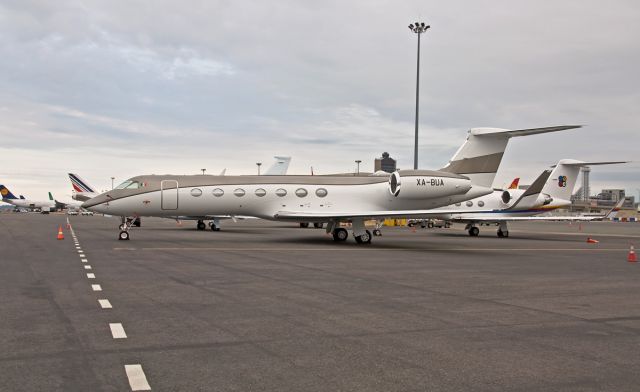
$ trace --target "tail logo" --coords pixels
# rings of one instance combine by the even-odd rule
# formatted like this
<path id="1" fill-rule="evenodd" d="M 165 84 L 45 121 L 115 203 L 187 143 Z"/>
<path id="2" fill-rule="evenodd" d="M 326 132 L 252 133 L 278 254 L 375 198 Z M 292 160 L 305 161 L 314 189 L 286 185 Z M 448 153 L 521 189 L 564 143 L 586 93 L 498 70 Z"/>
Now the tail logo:
<path id="1" fill-rule="evenodd" d="M 558 186 L 561 187 L 566 187 L 567 185 L 567 176 L 559 176 L 558 179 Z"/>
<path id="2" fill-rule="evenodd" d="M 8 191 L 6 188 L 2 188 L 0 191 L 0 194 L 3 196 L 7 196 L 9 192 Z"/>

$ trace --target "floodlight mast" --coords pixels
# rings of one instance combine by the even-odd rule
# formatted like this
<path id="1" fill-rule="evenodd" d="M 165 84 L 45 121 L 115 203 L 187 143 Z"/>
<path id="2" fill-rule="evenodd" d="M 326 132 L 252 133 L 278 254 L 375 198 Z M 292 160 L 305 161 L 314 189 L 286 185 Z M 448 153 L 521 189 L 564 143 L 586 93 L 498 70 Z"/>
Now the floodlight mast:
<path id="1" fill-rule="evenodd" d="M 416 22 L 415 24 L 411 24 L 408 26 L 410 30 L 418 35 L 417 50 L 417 66 L 416 89 L 416 98 L 415 121 L 415 129 L 414 152 L 414 169 L 418 169 L 418 132 L 419 110 L 419 91 L 420 69 L 420 42 L 421 34 L 426 32 L 430 27 L 430 25 L 427 25 L 423 22 Z"/>

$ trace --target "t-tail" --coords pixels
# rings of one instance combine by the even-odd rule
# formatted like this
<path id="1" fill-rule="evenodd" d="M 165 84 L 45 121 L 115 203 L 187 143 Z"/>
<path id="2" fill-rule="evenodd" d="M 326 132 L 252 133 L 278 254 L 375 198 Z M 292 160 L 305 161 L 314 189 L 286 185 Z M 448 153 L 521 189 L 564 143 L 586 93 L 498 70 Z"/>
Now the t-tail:
<path id="1" fill-rule="evenodd" d="M 3 200 L 12 200 L 17 199 L 11 192 L 8 188 L 3 185 L 0 185 L 0 195 L 1 195 Z"/>
<path id="2" fill-rule="evenodd" d="M 509 140 L 513 137 L 525 136 L 580 128 L 580 125 L 567 125 L 541 128 L 514 130 L 491 128 L 474 128 L 469 131 L 467 139 L 454 155 L 446 166 L 440 170 L 452 173 L 459 174 L 469 177 L 474 185 L 478 185 L 491 188 Z"/>
<path id="3" fill-rule="evenodd" d="M 542 192 L 554 200 L 550 207 L 560 207 L 569 205 L 571 197 L 573 193 L 582 167 L 604 165 L 628 163 L 624 161 L 586 162 L 572 159 L 562 159 L 554 167 L 550 177 Z"/>
<path id="4" fill-rule="evenodd" d="M 74 192 L 72 197 L 74 200 L 85 201 L 91 199 L 97 195 L 96 189 L 90 186 L 87 182 L 77 175 L 73 173 L 68 173 L 68 175 L 72 185 L 73 191 Z"/>

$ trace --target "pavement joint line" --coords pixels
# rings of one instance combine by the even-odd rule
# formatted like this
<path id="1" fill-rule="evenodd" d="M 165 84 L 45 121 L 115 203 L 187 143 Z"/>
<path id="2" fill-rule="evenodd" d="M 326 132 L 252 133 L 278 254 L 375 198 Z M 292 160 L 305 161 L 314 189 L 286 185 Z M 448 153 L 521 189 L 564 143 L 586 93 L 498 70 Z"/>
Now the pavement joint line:
<path id="1" fill-rule="evenodd" d="M 131 364 L 127 365 L 124 365 L 126 374 L 132 391 L 147 391 L 151 389 L 141 365 L 139 364 Z"/>
<path id="2" fill-rule="evenodd" d="M 84 268 L 86 270 L 90 270 L 93 268 L 89 265 L 85 265 Z"/>
<path id="3" fill-rule="evenodd" d="M 111 303 L 110 302 L 108 299 L 98 299 L 98 301 L 102 309 L 111 309 L 112 307 Z"/>
<path id="4" fill-rule="evenodd" d="M 125 339 L 128 337 L 127 336 L 123 327 L 121 323 L 109 323 L 109 326 L 114 340 L 115 339 Z"/>
<path id="5" fill-rule="evenodd" d="M 87 278 L 91 279 L 95 279 L 95 274 L 93 273 L 87 273 L 86 276 L 87 274 Z"/>
<path id="6" fill-rule="evenodd" d="M 91 286 L 93 291 L 102 291 L 101 285 L 97 284 L 92 284 Z"/>

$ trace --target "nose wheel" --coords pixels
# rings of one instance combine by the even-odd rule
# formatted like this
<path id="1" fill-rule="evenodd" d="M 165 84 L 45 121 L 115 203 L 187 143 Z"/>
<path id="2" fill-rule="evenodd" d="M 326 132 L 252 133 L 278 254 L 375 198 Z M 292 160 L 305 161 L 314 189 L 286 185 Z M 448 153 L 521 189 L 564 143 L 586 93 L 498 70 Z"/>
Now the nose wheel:
<path id="1" fill-rule="evenodd" d="M 119 240 L 129 240 L 129 235 L 128 231 L 121 231 L 119 234 Z"/>

